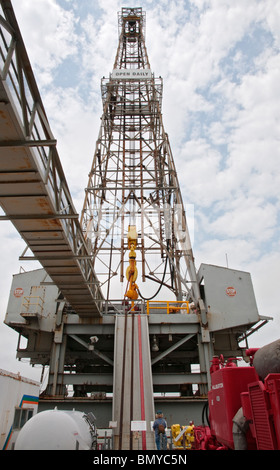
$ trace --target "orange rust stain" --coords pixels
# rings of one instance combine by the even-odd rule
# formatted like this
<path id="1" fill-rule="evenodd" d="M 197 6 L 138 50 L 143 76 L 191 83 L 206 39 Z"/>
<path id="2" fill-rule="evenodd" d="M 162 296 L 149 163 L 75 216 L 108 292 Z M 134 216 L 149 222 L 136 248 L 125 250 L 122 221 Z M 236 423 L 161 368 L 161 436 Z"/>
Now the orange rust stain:
<path id="1" fill-rule="evenodd" d="M 44 212 L 51 215 L 53 213 L 46 198 L 39 197 L 41 198 L 37 198 L 38 205 L 43 209 L 46 211 Z"/>

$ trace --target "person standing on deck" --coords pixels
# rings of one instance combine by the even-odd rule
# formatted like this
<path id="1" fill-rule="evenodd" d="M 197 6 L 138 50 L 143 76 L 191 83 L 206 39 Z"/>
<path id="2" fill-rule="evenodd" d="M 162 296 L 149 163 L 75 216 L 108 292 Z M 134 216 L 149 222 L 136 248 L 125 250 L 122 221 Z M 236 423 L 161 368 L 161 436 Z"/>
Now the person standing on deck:
<path id="1" fill-rule="evenodd" d="M 167 440 L 166 431 L 167 425 L 166 421 L 163 417 L 163 415 L 162 411 L 158 411 L 156 415 L 156 418 L 153 424 L 153 429 L 155 433 L 155 439 L 156 445 L 158 450 L 166 450 L 167 446 Z"/>

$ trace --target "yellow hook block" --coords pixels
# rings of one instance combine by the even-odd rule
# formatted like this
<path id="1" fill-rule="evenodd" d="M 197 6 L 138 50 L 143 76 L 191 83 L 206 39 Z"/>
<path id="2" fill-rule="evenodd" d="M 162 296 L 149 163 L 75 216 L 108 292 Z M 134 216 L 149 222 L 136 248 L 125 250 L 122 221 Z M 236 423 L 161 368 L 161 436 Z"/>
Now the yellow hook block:
<path id="1" fill-rule="evenodd" d="M 135 249 L 137 246 L 137 237 L 136 226 L 132 225 L 134 226 L 129 226 L 128 231 L 128 248 L 130 249 L 129 256 L 129 265 L 126 271 L 126 277 L 129 282 L 129 286 L 125 296 L 131 299 L 135 301 L 138 297 L 138 293 L 137 291 L 138 287 L 135 283 L 137 278 L 138 272 L 136 265 L 136 253 Z"/>

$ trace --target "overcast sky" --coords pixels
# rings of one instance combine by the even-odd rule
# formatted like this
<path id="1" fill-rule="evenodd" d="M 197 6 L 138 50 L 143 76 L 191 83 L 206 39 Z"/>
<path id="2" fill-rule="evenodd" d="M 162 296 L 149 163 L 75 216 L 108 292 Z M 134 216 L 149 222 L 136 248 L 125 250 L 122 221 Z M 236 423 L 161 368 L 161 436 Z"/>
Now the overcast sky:
<path id="1" fill-rule="evenodd" d="M 261 346 L 279 338 L 280 327 L 279 300 L 280 260 L 279 218 L 280 158 L 280 28 L 280 0 L 147 0 L 143 1 L 91 0 L 12 0 L 13 5 L 51 126 L 58 143 L 58 150 L 77 211 L 81 210 L 102 114 L 100 87 L 100 79 L 111 73 L 118 43 L 117 13 L 123 7 L 142 7 L 146 14 L 146 43 L 152 71 L 164 79 L 163 118 L 165 129 L 168 133 L 185 203 L 194 208 L 194 228 L 191 232 L 197 269 L 203 262 L 248 271 L 252 277 L 259 314 L 275 318 L 250 340 L 250 346 Z M 0 284 L 0 368 L 39 379 L 40 371 L 15 360 L 17 333 L 3 324 L 13 274 L 22 266 L 27 270 L 34 268 L 31 264 L 19 262 L 18 258 L 25 247 L 11 223 L 3 221 L 0 225 L 1 249 L 1 271 L 5 274 Z"/>

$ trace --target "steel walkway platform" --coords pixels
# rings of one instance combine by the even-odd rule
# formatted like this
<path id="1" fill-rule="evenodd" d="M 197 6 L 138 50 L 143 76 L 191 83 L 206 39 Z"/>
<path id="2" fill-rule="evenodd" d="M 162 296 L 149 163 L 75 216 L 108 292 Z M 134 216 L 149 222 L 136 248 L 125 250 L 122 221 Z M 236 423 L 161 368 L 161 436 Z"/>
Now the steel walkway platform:
<path id="1" fill-rule="evenodd" d="M 101 315 L 102 296 L 94 270 L 88 246 L 84 238 L 78 217 L 74 207 L 57 151 L 56 142 L 52 134 L 21 35 L 11 4 L 10 0 L 1 0 L 0 23 L 0 66 L 1 70 L 0 85 L 0 204 L 5 214 L 0 219 L 10 220 L 33 253 L 32 257 L 40 262 L 71 306 L 79 316 L 93 317 Z"/>

